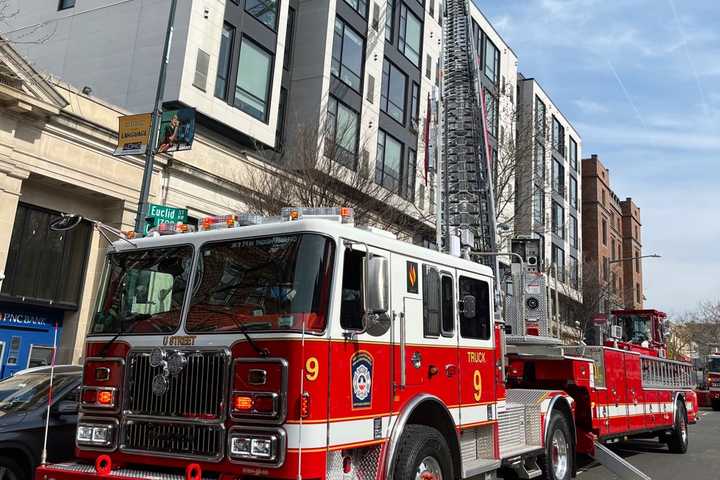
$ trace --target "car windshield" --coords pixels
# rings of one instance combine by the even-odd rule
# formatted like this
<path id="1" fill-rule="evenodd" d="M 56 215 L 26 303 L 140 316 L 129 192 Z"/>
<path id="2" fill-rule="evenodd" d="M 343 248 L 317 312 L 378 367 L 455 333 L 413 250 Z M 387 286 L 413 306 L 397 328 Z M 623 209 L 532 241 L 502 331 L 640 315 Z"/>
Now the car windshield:
<path id="1" fill-rule="evenodd" d="M 302 330 L 321 332 L 325 329 L 334 254 L 334 241 L 313 233 L 238 240 L 205 245 L 201 250 L 198 265 L 198 275 L 200 279 L 191 300 L 186 326 L 187 332 L 218 332 L 244 330 Z"/>
<path id="2" fill-rule="evenodd" d="M 149 250 L 135 250 L 108 254 L 108 271 L 90 332 L 92 334 L 141 333 L 166 333 L 175 331 L 179 324 L 182 307 L 192 262 L 192 246 L 179 246 Z"/>
<path id="3" fill-rule="evenodd" d="M 0 415 L 12 412 L 16 412 L 28 410 L 38 407 L 48 402 L 48 393 L 50 382 L 49 374 L 45 373 L 30 373 L 28 374 L 20 375 L 0 381 Z M 53 381 L 53 391 L 56 392 L 60 391 L 74 381 L 79 379 L 79 375 L 67 374 L 56 374 Z"/>
<path id="4" fill-rule="evenodd" d="M 720 373 L 720 358 L 713 358 L 709 360 L 708 365 L 708 371 Z"/>
<path id="5" fill-rule="evenodd" d="M 622 326 L 623 334 L 623 340 L 634 343 L 640 344 L 644 341 L 648 341 L 652 340 L 650 328 L 651 320 L 646 317 L 638 315 L 623 315 L 618 317 L 618 324 Z"/>

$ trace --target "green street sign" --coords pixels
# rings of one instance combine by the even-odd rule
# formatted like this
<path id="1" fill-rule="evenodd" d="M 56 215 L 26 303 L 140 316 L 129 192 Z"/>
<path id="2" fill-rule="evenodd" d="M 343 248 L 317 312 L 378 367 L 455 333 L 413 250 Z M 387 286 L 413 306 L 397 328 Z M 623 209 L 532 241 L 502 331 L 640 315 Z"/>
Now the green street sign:
<path id="1" fill-rule="evenodd" d="M 188 213 L 187 209 L 177 208 L 156 204 L 149 204 L 144 233 L 147 234 L 149 230 L 163 223 L 187 223 L 188 217 Z"/>

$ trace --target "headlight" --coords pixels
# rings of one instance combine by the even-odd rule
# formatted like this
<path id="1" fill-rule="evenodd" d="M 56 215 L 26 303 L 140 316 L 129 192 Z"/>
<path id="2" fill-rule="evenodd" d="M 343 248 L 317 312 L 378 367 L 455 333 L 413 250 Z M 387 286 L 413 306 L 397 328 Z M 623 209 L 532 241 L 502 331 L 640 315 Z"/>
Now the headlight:
<path id="1" fill-rule="evenodd" d="M 76 439 L 78 445 L 94 446 L 107 447 L 113 442 L 114 426 L 109 424 L 79 424 L 77 428 Z"/>
<path id="2" fill-rule="evenodd" d="M 278 466 L 282 464 L 284 460 L 285 440 L 285 432 L 281 429 L 270 429 L 254 431 L 231 430 L 229 437 L 229 446 L 230 456 L 233 460 L 242 462 L 255 463 Z"/>

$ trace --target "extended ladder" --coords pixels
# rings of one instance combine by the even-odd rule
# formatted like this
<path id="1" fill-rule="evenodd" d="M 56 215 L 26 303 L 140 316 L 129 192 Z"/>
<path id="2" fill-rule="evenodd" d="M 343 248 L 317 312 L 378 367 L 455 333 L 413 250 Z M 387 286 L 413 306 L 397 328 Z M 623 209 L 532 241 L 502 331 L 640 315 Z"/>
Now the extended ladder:
<path id="1" fill-rule="evenodd" d="M 489 162 L 487 156 L 486 134 L 482 104 L 482 90 L 479 83 L 477 60 L 468 7 L 466 0 L 446 0 L 444 29 L 442 91 L 443 102 L 442 143 L 443 156 L 440 188 L 444 192 L 442 210 L 442 239 L 447 251 L 450 237 L 464 230 L 470 231 L 474 236 L 475 242 L 474 249 L 481 252 L 495 252 L 497 248 L 495 234 L 495 211 Z M 484 261 L 496 269 L 496 260 L 485 256 Z"/>

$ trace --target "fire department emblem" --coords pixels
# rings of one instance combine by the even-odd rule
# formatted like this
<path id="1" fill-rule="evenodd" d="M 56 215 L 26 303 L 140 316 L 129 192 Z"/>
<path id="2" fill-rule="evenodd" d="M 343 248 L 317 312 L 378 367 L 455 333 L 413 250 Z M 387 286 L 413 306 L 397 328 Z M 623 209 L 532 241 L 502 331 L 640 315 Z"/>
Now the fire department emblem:
<path id="1" fill-rule="evenodd" d="M 373 361 L 371 356 L 366 352 L 356 352 L 351 359 L 351 368 L 352 404 L 352 408 L 366 408 L 371 406 L 372 400 L 372 373 Z"/>

